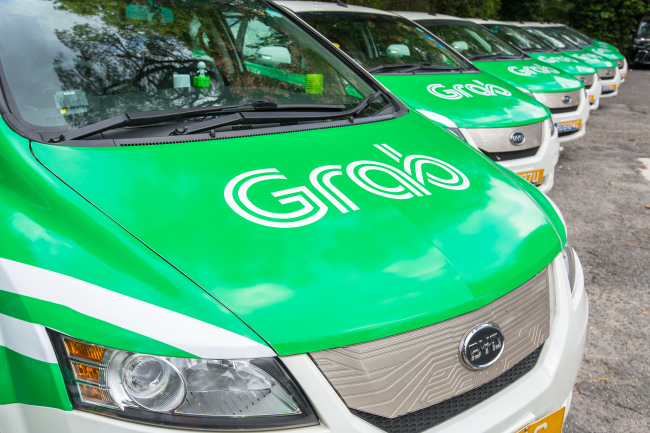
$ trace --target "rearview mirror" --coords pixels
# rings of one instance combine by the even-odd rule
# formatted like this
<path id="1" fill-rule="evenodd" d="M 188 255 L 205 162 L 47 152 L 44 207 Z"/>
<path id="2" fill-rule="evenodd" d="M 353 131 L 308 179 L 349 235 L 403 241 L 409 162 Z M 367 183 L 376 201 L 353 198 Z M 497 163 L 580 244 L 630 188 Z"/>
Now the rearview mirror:
<path id="1" fill-rule="evenodd" d="M 387 52 L 387 57 L 393 59 L 401 59 L 402 57 L 406 57 L 410 56 L 410 50 L 407 45 L 399 44 L 388 45 Z"/>
<path id="2" fill-rule="evenodd" d="M 291 64 L 291 56 L 289 50 L 285 47 L 269 46 L 261 47 L 256 54 L 256 62 L 261 65 L 272 67 L 276 67 L 280 64 Z"/>
<path id="3" fill-rule="evenodd" d="M 135 20 L 146 21 L 150 24 L 159 24 L 164 25 L 174 21 L 174 15 L 172 10 L 164 7 L 156 8 L 144 5 L 128 5 L 126 8 L 126 18 L 129 20 Z"/>

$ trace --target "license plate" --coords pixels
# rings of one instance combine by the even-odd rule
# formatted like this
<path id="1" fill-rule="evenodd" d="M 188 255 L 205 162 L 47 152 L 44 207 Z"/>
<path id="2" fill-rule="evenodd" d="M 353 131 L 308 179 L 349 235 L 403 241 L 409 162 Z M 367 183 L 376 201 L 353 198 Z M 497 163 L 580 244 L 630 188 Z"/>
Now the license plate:
<path id="1" fill-rule="evenodd" d="M 561 408 L 561 409 L 548 416 L 528 425 L 524 428 L 516 433 L 561 433 L 562 431 L 565 408 Z"/>
<path id="2" fill-rule="evenodd" d="M 624 78 L 626 78 L 627 73 L 621 73 L 621 77 Z"/>
<path id="3" fill-rule="evenodd" d="M 561 122 L 555 123 L 559 133 L 565 132 L 568 132 L 581 129 L 582 124 L 582 120 L 581 119 L 577 119 L 577 120 Z"/>
<path id="4" fill-rule="evenodd" d="M 593 104 L 595 99 L 595 95 L 589 95 L 589 103 L 592 103 Z"/>
<path id="5" fill-rule="evenodd" d="M 520 176 L 531 183 L 540 184 L 542 183 L 544 171 L 543 169 L 538 169 L 540 170 L 533 170 L 524 172 L 516 173 Z"/>
<path id="6" fill-rule="evenodd" d="M 606 93 L 610 93 L 615 91 L 616 89 L 616 85 L 614 84 L 612 85 L 603 85 L 602 88 L 603 92 Z"/>

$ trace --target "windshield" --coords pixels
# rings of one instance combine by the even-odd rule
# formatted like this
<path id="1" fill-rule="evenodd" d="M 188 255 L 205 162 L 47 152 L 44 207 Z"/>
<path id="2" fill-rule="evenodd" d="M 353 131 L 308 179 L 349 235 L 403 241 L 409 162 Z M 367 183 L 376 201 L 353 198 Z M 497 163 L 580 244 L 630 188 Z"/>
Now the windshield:
<path id="1" fill-rule="evenodd" d="M 462 54 L 466 56 L 471 60 L 477 57 L 488 57 L 492 55 L 520 56 L 522 54 L 518 50 L 480 26 L 466 25 L 464 23 L 454 24 L 437 24 L 430 25 L 423 23 L 427 29 L 442 39 Z"/>
<path id="2" fill-rule="evenodd" d="M 484 24 L 488 29 L 516 47 L 524 51 L 547 50 L 552 50 L 552 47 L 536 38 L 524 30 L 514 26 L 497 24 Z"/>
<path id="3" fill-rule="evenodd" d="M 594 39 L 586 35 L 571 27 L 565 26 L 558 26 L 553 28 L 556 29 L 560 32 L 567 35 L 571 35 L 578 40 L 582 41 L 582 44 L 586 46 L 590 45 L 594 45 Z"/>
<path id="4" fill-rule="evenodd" d="M 301 13 L 301 17 L 356 61 L 367 69 L 373 68 L 381 65 L 405 65 L 425 63 L 432 65 L 444 66 L 457 68 L 463 64 L 463 60 L 421 29 L 400 17 L 383 14 L 363 13 L 326 12 Z M 470 65 L 464 65 L 464 69 L 471 69 Z"/>
<path id="5" fill-rule="evenodd" d="M 345 104 L 353 107 L 375 92 L 366 81 L 302 29 L 264 2 L 256 0 L 2 0 L 0 19 L 0 51 L 1 69 L 9 88 L 14 108 L 25 121 L 40 127 L 69 127 L 74 130 L 125 113 L 243 104 L 250 99 L 269 99 L 277 103 L 320 104 Z"/>
<path id="6" fill-rule="evenodd" d="M 587 40 L 581 36 L 575 34 L 571 32 L 566 31 L 566 27 L 550 27 L 546 29 L 550 33 L 556 35 L 561 38 L 567 41 L 573 45 L 582 47 L 587 46 L 593 45 L 591 41 Z"/>
<path id="7" fill-rule="evenodd" d="M 537 37 L 555 48 L 565 49 L 578 48 L 578 45 L 572 44 L 568 41 L 560 36 L 552 32 L 548 31 L 548 28 L 536 27 L 526 27 L 526 31 Z"/>

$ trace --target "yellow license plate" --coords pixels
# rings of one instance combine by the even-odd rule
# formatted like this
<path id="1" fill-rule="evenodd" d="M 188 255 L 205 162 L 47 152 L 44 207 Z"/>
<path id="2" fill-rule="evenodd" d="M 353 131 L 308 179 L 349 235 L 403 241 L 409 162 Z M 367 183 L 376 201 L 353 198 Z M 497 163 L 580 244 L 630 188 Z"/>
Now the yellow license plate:
<path id="1" fill-rule="evenodd" d="M 595 97 L 594 95 L 589 95 L 589 101 L 590 103 L 594 103 Z"/>
<path id="2" fill-rule="evenodd" d="M 542 419 L 530 424 L 516 433 L 561 433 L 562 431 L 565 409 L 566 408 L 561 408 L 561 409 L 546 417 Z"/>
<path id="3" fill-rule="evenodd" d="M 537 183 L 541 184 L 543 179 L 544 170 L 542 169 L 538 169 L 540 170 L 533 170 L 524 172 L 516 173 L 520 176 L 526 180 L 533 183 Z"/>
<path id="4" fill-rule="evenodd" d="M 577 119 L 577 120 L 570 121 L 558 122 L 558 125 L 562 125 L 566 126 L 568 130 L 579 129 L 580 129 L 582 125 L 582 121 L 581 119 Z M 559 130 L 563 128 L 558 128 Z"/>
<path id="5" fill-rule="evenodd" d="M 617 90 L 616 89 L 616 85 L 615 84 L 613 85 L 604 85 L 603 87 L 610 89 L 613 91 Z"/>
<path id="6" fill-rule="evenodd" d="M 621 73 L 621 77 L 624 78 L 626 78 L 627 73 Z"/>

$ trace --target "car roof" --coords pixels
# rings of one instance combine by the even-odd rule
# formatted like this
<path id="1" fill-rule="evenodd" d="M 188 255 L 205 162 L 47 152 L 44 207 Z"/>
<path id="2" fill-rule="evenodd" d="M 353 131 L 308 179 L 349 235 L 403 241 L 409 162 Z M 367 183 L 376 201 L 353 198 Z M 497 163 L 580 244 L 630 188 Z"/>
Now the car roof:
<path id="1" fill-rule="evenodd" d="M 397 11 L 391 11 L 394 13 L 408 19 L 413 21 L 432 20 L 451 20 L 468 21 L 465 19 L 453 16 L 440 14 L 432 14 L 424 12 Z"/>
<path id="2" fill-rule="evenodd" d="M 510 25 L 511 23 L 503 21 L 498 20 L 494 20 L 478 18 L 468 18 L 467 20 L 475 23 L 481 25 L 489 24 L 493 24 Z"/>
<path id="3" fill-rule="evenodd" d="M 313 12 L 364 12 L 378 14 L 393 15 L 395 14 L 377 9 L 351 5 L 346 6 L 342 6 L 336 3 L 321 2 L 313 1 L 288 1 L 275 1 L 276 4 L 286 7 L 296 13 Z"/>

